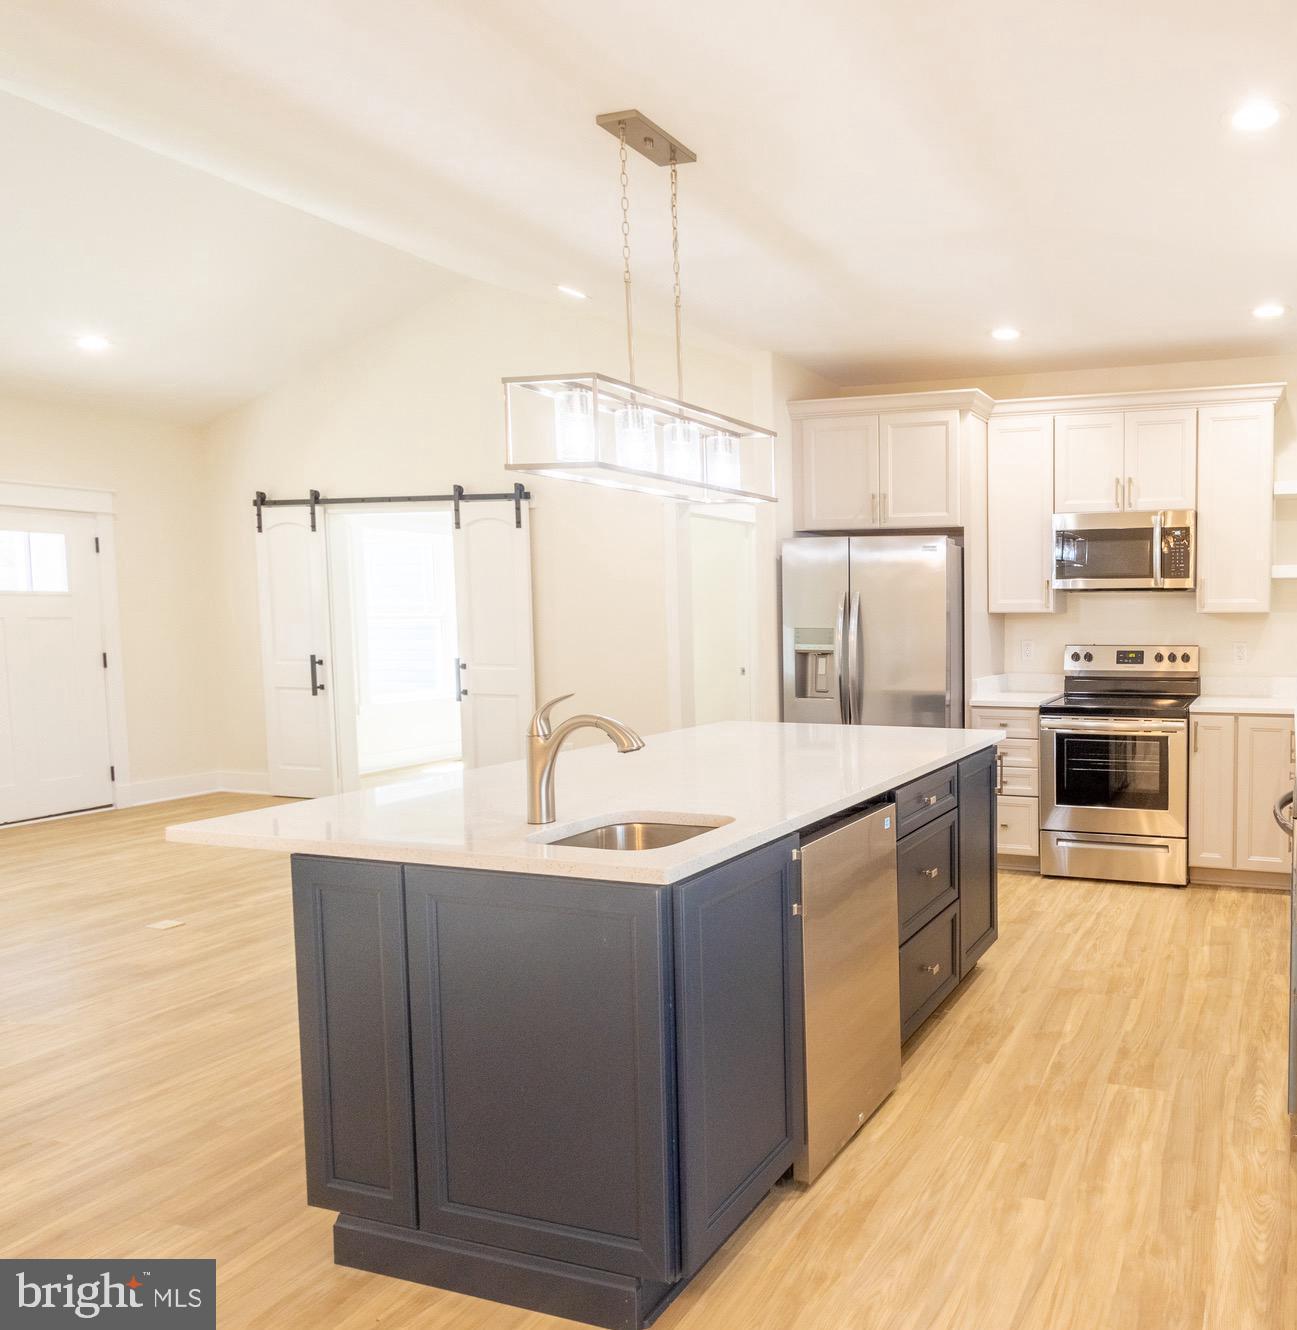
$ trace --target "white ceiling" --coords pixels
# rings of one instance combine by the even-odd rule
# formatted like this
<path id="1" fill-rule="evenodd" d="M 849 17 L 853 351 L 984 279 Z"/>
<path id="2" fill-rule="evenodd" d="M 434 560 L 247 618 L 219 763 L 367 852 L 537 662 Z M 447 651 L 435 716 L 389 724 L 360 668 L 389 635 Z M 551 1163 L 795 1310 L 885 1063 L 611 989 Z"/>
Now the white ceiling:
<path id="1" fill-rule="evenodd" d="M 118 403 L 182 421 L 203 422 L 283 381 L 298 365 L 321 357 L 362 330 L 388 321 L 457 279 L 416 258 L 12 96 L 0 95 L 0 316 L 0 388 Z M 106 354 L 88 356 L 73 346 L 78 334 L 100 332 L 114 344 Z"/>
<path id="2" fill-rule="evenodd" d="M 1264 298 L 1297 302 L 1297 6 L 1290 0 L 1087 0 L 1083 3 L 999 0 L 964 6 L 945 0 L 717 0 L 626 5 L 610 0 L 441 0 L 204 0 L 8 0 L 0 17 L 0 85 L 459 272 L 541 292 L 562 281 L 588 290 L 615 316 L 620 293 L 614 141 L 592 124 L 595 113 L 636 106 L 690 144 L 701 160 L 681 171 L 686 318 L 716 333 L 782 352 L 844 382 L 1267 353 L 1297 346 L 1297 318 L 1261 325 L 1249 313 Z M 638 158 L 632 164 L 632 233 L 646 316 L 665 312 L 669 279 L 665 173 Z M 1242 141 L 1224 121 L 1242 97 L 1261 91 L 1288 103 L 1295 113 L 1264 139 Z M 1004 322 L 1023 328 L 1018 344 L 991 343 L 988 330 Z"/>

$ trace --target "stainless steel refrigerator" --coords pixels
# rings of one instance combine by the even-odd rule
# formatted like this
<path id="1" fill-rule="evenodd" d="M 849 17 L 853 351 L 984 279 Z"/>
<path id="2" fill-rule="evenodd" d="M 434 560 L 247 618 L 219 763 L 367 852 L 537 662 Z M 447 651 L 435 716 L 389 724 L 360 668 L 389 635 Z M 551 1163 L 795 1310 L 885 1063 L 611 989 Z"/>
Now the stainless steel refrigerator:
<path id="1" fill-rule="evenodd" d="M 961 727 L 964 715 L 963 616 L 963 548 L 958 538 L 936 535 L 801 536 L 784 542 L 781 553 L 783 716 L 784 721 L 912 726 Z"/>

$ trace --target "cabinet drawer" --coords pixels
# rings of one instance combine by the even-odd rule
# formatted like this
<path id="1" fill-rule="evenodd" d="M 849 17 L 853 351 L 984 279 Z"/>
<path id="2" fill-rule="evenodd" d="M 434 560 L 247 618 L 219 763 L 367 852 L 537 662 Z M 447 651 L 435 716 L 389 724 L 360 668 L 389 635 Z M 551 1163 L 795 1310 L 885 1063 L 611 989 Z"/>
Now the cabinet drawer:
<path id="1" fill-rule="evenodd" d="M 959 928 L 958 904 L 954 904 L 941 913 L 899 948 L 902 1039 L 908 1039 L 958 984 Z"/>
<path id="2" fill-rule="evenodd" d="M 997 801 L 997 849 L 1000 854 L 1035 857 L 1039 856 L 1039 815 L 1037 798 L 1001 795 Z"/>
<path id="3" fill-rule="evenodd" d="M 898 840 L 936 818 L 957 807 L 957 766 L 950 766 L 897 789 L 895 798 Z"/>
<path id="4" fill-rule="evenodd" d="M 1027 796 L 1035 798 L 1039 795 L 1039 769 L 1033 766 L 1027 767 L 1010 765 L 1006 759 L 1001 768 L 1000 775 L 999 794 L 1006 796 Z"/>
<path id="5" fill-rule="evenodd" d="M 1007 738 L 1027 739 L 1038 739 L 1038 709 L 989 707 L 974 707 L 970 709 L 971 728 L 1001 730 Z"/>
<path id="6" fill-rule="evenodd" d="M 1007 738 L 1000 741 L 997 746 L 997 752 L 1003 755 L 1003 765 L 1007 768 L 1039 768 L 1040 755 L 1039 751 L 1040 747 L 1039 741 L 1026 739 Z"/>
<path id="7" fill-rule="evenodd" d="M 958 813 L 952 810 L 902 840 L 897 846 L 897 877 L 900 939 L 904 941 L 940 912 L 956 901 L 958 892 L 957 857 Z"/>

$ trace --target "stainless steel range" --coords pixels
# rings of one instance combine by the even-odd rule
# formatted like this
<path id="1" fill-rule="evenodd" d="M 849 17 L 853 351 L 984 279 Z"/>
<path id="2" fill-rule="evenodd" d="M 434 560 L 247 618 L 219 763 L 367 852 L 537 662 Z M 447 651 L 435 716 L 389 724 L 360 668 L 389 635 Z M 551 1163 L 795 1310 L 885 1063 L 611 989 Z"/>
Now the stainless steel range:
<path id="1" fill-rule="evenodd" d="M 1188 752 L 1188 711 L 1199 692 L 1199 651 L 1196 646 L 1070 644 L 1064 651 L 1065 692 L 1041 706 L 1041 872 L 1046 875 L 1122 880 L 1180 886 L 1187 884 Z"/>

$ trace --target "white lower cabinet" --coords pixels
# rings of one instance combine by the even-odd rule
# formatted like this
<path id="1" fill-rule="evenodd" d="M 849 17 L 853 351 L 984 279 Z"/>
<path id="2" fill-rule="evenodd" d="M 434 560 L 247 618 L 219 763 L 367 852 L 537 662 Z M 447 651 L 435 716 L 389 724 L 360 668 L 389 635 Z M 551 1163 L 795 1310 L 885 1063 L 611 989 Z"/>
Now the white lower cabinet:
<path id="1" fill-rule="evenodd" d="M 1288 841 L 1272 819 L 1273 802 L 1293 785 L 1293 720 L 1280 716 L 1203 714 L 1191 716 L 1188 852 L 1189 867 L 1207 870 L 1237 870 L 1257 872 L 1287 872 L 1291 861 Z"/>
<path id="2" fill-rule="evenodd" d="M 1035 858 L 1039 857 L 1039 815 L 1037 798 L 1000 795 L 997 802 L 997 850 L 1002 855 L 1021 856 Z"/>
<path id="3" fill-rule="evenodd" d="M 970 707 L 971 728 L 997 730 L 1005 736 L 997 745 L 997 848 L 1000 855 L 1035 858 L 1039 857 L 1039 714 L 1037 709 L 993 706 Z"/>

